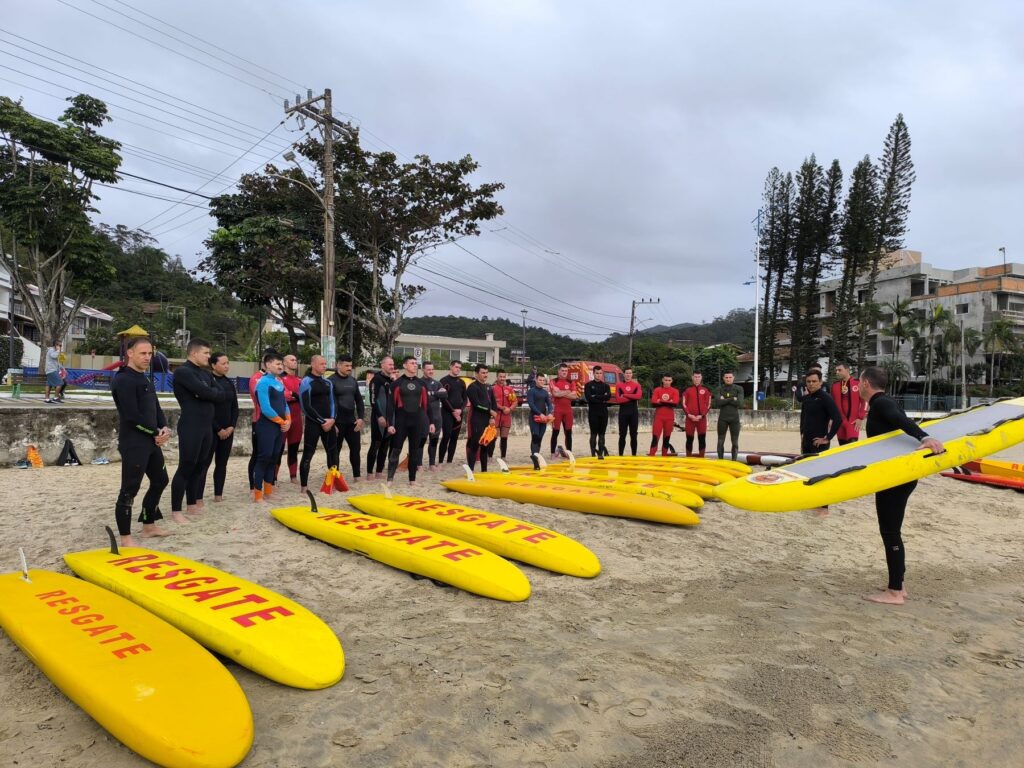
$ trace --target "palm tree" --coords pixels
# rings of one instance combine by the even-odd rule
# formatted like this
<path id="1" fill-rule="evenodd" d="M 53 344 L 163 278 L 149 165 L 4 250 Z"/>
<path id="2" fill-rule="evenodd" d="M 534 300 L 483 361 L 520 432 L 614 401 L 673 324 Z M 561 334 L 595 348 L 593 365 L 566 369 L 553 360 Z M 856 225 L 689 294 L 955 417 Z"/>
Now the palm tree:
<path id="1" fill-rule="evenodd" d="M 910 371 L 907 365 L 901 360 L 893 358 L 889 360 L 881 361 L 879 365 L 886 373 L 890 383 L 889 390 L 892 395 L 898 394 L 899 390 L 899 383 L 910 375 Z"/>
<path id="2" fill-rule="evenodd" d="M 989 397 L 993 396 L 994 392 L 996 361 L 997 353 L 1000 357 L 1007 351 L 1013 350 L 1016 346 L 1017 342 L 1012 325 L 1006 320 L 1000 319 L 992 322 L 983 337 L 984 346 L 986 353 L 991 355 L 990 364 L 989 387 Z"/>
<path id="3" fill-rule="evenodd" d="M 916 313 L 911 309 L 912 303 L 910 298 L 901 300 L 897 295 L 895 302 L 887 302 L 883 306 L 893 314 L 892 326 L 881 330 L 883 335 L 891 336 L 894 340 L 892 359 L 898 358 L 902 343 L 907 340 L 910 331 L 915 327 L 916 319 Z"/>
<path id="4" fill-rule="evenodd" d="M 932 386 L 933 363 L 936 340 L 936 331 L 944 327 L 949 321 L 952 315 L 945 306 L 939 304 L 932 307 L 930 311 L 926 313 L 922 327 L 925 332 L 925 338 L 927 345 L 925 408 L 927 408 L 930 401 Z"/>

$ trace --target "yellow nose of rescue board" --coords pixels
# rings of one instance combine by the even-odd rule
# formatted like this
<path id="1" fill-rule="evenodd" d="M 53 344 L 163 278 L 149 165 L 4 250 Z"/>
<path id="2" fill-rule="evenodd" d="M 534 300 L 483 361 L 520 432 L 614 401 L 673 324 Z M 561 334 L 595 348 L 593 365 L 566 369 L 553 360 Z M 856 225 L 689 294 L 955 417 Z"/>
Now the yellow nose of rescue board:
<path id="1" fill-rule="evenodd" d="M 119 741 L 153 763 L 170 768 L 232 768 L 245 758 L 253 741 L 253 722 L 249 705 L 238 683 L 210 653 L 175 627 L 118 595 L 67 575 L 30 569 L 27 582 L 20 573 L 0 575 L 0 626 L 57 687 Z"/>
<path id="2" fill-rule="evenodd" d="M 514 518 L 447 502 L 404 496 L 387 497 L 378 493 L 347 497 L 347 502 L 361 511 L 399 522 L 418 525 L 429 530 L 454 536 L 503 556 L 555 572 L 578 577 L 591 578 L 600 574 L 600 564 L 595 554 L 578 542 L 557 532 Z"/>
<path id="3" fill-rule="evenodd" d="M 494 599 L 513 602 L 526 600 L 530 594 L 530 582 L 517 567 L 490 551 L 457 538 L 373 516 L 337 510 L 318 511 L 305 507 L 273 508 L 269 514 L 287 527 L 335 546 L 348 550 L 393 567 L 446 583 L 469 592 Z"/>
<path id="4" fill-rule="evenodd" d="M 122 548 L 118 555 L 105 550 L 69 553 L 64 556 L 65 563 L 81 578 L 121 595 L 174 625 L 206 647 L 257 673 L 282 684 L 305 689 L 322 689 L 337 683 L 343 674 L 344 656 L 337 636 L 321 619 L 302 606 L 261 586 L 204 564 L 175 555 L 141 548 Z"/>

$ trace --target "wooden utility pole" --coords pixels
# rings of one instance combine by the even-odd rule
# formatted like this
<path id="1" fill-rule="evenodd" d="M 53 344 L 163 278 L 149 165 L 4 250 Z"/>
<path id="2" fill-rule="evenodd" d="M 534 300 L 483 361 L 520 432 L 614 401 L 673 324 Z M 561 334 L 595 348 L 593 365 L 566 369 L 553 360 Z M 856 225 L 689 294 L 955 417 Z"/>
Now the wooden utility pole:
<path id="1" fill-rule="evenodd" d="M 627 367 L 632 367 L 633 341 L 635 332 L 636 310 L 637 306 L 648 304 L 660 304 L 660 298 L 658 299 L 649 299 L 633 300 L 631 308 Z"/>
<path id="2" fill-rule="evenodd" d="M 330 367 L 334 368 L 336 343 L 335 334 L 336 300 L 335 251 L 335 195 L 333 146 L 335 130 L 348 131 L 348 126 L 332 116 L 332 91 L 326 88 L 321 96 L 313 97 L 311 91 L 307 91 L 307 98 L 303 100 L 297 95 L 293 106 L 286 100 L 284 105 L 286 115 L 295 114 L 315 121 L 322 129 L 324 150 L 322 164 L 324 187 L 321 202 L 324 212 L 324 283 L 321 313 L 321 329 L 320 348 Z M 314 106 L 321 103 L 319 112 Z"/>

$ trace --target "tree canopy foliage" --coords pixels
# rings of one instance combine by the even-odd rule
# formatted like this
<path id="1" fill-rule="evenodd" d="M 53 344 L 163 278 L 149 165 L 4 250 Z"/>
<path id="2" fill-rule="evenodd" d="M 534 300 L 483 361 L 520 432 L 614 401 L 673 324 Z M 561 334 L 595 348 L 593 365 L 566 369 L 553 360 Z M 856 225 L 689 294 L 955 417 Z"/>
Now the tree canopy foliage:
<path id="1" fill-rule="evenodd" d="M 97 132 L 109 119 L 105 103 L 86 94 L 68 98 L 69 106 L 55 124 L 32 115 L 14 100 L 0 95 L 0 229 L 0 259 L 11 275 L 13 284 L 38 330 L 45 346 L 53 339 L 63 337 L 82 303 L 113 277 L 113 269 L 88 219 L 98 197 L 93 187 L 97 183 L 116 184 L 120 144 Z M 75 301 L 71 307 L 64 306 L 74 282 Z"/>

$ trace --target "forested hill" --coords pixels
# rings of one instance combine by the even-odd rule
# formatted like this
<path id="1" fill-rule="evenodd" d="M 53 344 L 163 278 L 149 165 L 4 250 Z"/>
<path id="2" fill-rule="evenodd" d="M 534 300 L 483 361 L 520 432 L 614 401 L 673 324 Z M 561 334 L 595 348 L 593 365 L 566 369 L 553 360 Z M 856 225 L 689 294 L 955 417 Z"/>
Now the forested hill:
<path id="1" fill-rule="evenodd" d="M 511 357 L 510 350 L 522 348 L 523 326 L 504 318 L 473 318 L 450 316 L 437 316 L 406 317 L 402 325 L 402 333 L 481 339 L 488 333 L 494 333 L 494 339 L 507 342 L 503 361 Z M 526 324 L 526 350 L 532 364 L 538 365 L 583 357 L 589 347 L 589 343 Z"/>
<path id="2" fill-rule="evenodd" d="M 704 346 L 727 342 L 735 344 L 745 350 L 753 349 L 754 325 L 754 311 L 749 309 L 732 309 L 724 316 L 715 318 L 712 322 L 704 324 L 694 323 L 685 323 L 669 327 L 663 326 L 656 326 L 642 331 L 638 334 L 646 338 L 666 341 L 671 340 L 688 340 Z"/>
<path id="3" fill-rule="evenodd" d="M 602 342 L 591 343 L 529 325 L 526 329 L 526 350 L 532 364 L 541 366 L 569 359 L 595 359 L 613 361 L 624 360 L 628 341 L 625 335 L 614 335 Z M 690 341 L 702 346 L 730 342 L 747 351 L 753 347 L 753 310 L 735 309 L 707 324 L 686 323 L 669 327 L 659 326 L 641 331 L 637 335 L 638 339 L 661 341 Z M 507 341 L 505 360 L 511 358 L 511 351 L 522 346 L 522 325 L 505 318 L 473 318 L 450 316 L 406 317 L 401 328 L 404 333 L 482 339 L 485 333 L 493 333 L 496 340 Z"/>

